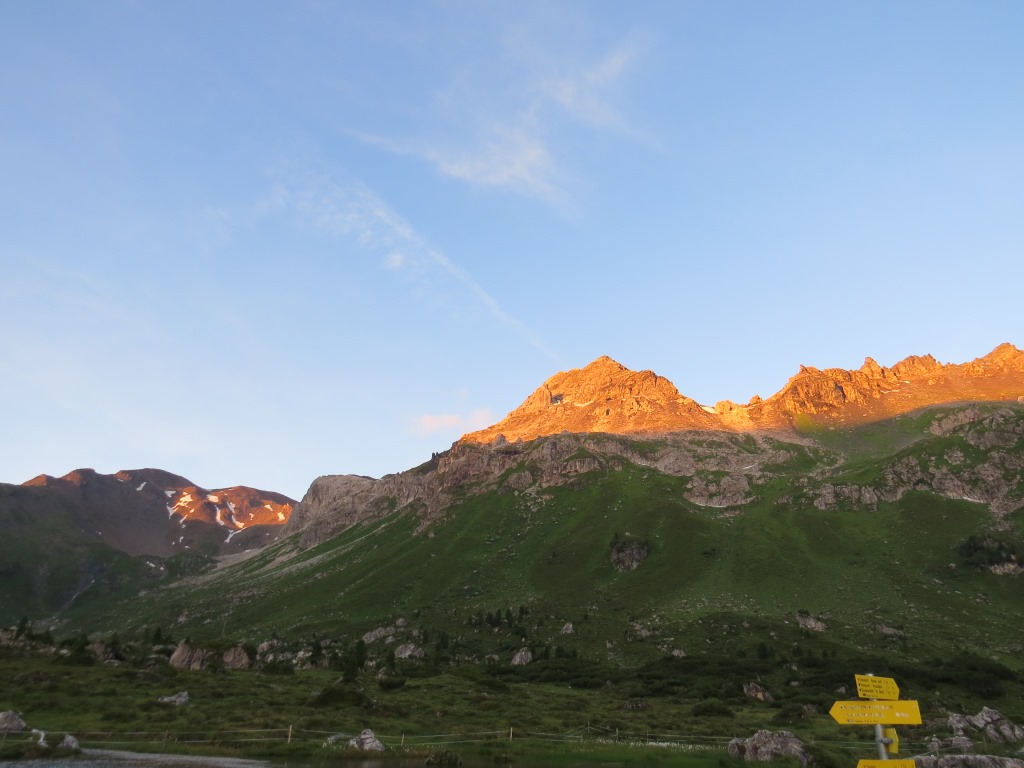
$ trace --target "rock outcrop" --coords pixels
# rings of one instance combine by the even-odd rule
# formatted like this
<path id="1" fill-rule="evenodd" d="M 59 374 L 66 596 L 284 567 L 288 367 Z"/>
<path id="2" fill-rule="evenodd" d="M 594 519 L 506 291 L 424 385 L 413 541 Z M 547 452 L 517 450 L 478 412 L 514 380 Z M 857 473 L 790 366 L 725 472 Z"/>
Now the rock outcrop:
<path id="1" fill-rule="evenodd" d="M 740 406 L 725 402 L 710 408 L 682 395 L 671 382 L 649 371 L 633 372 L 605 356 L 582 368 L 554 375 L 497 425 L 465 436 L 420 467 L 377 479 L 353 475 L 323 476 L 314 481 L 283 530 L 283 535 L 298 533 L 301 547 L 315 546 L 350 526 L 380 519 L 399 509 L 417 513 L 424 527 L 442 516 L 471 483 L 477 493 L 496 490 L 520 495 L 533 509 L 543 506 L 546 488 L 568 485 L 587 473 L 614 471 L 631 464 L 688 480 L 683 497 L 694 505 L 720 510 L 726 518 L 757 498 L 757 487 L 771 477 L 772 470 L 811 448 L 818 463 L 829 454 L 795 427 L 852 425 L 945 403 L 1012 401 L 1016 410 L 992 414 L 991 409 L 977 409 L 975 419 L 956 414 L 956 408 L 938 414 L 932 428 L 943 434 L 961 434 L 991 455 L 986 465 L 960 472 L 955 452 L 926 468 L 899 458 L 893 461 L 881 483 L 861 485 L 825 481 L 807 485 L 811 503 L 824 511 L 846 503 L 870 507 L 899 498 L 910 489 L 927 487 L 951 498 L 966 498 L 991 505 L 997 514 L 1007 514 L 1024 503 L 1014 496 L 1010 476 L 1024 461 L 1012 448 L 1022 426 L 1015 400 L 1024 395 L 1024 352 L 1006 343 L 984 357 L 962 365 L 942 364 L 930 356 L 910 357 L 888 369 L 869 359 L 857 370 L 802 368 L 778 394 Z"/>
<path id="2" fill-rule="evenodd" d="M 745 491 L 763 476 L 763 468 L 791 460 L 800 441 L 791 445 L 771 435 L 729 433 L 710 437 L 707 433 L 693 432 L 662 436 L 657 443 L 639 444 L 625 436 L 598 434 L 565 434 L 502 445 L 480 445 L 461 441 L 423 466 L 376 480 L 359 476 L 327 476 L 315 479 L 281 535 L 299 533 L 301 547 L 315 546 L 351 526 L 379 519 L 399 509 L 413 510 L 426 525 L 442 516 L 471 483 L 478 492 L 496 490 L 520 495 L 531 508 L 540 508 L 545 502 L 544 489 L 572 484 L 586 471 L 614 471 L 628 465 L 648 467 L 662 473 L 690 478 L 693 483 L 703 474 L 718 477 L 717 486 L 742 487 Z M 732 482 L 727 477 L 743 478 Z"/>
<path id="3" fill-rule="evenodd" d="M 423 658 L 425 654 L 422 648 L 412 643 L 405 643 L 395 648 L 394 654 L 396 659 L 418 659 Z"/>
<path id="4" fill-rule="evenodd" d="M 887 369 L 869 357 L 858 370 L 825 369 L 803 366 L 778 393 L 764 400 L 756 396 L 743 406 L 725 400 L 709 408 L 681 394 L 672 383 L 650 371 L 634 372 L 605 356 L 580 369 L 574 369 L 551 377 L 506 418 L 491 427 L 465 435 L 461 441 L 474 443 L 513 442 L 564 432 L 600 432 L 618 434 L 651 434 L 695 430 L 738 430 L 791 428 L 800 420 L 822 424 L 851 424 L 882 419 L 939 403 L 969 401 L 1015 401 L 1024 394 L 1024 352 L 1009 344 L 1002 344 L 986 356 L 965 364 L 941 364 L 930 355 L 909 357 Z"/>
<path id="5" fill-rule="evenodd" d="M 748 762 L 770 762 L 783 757 L 793 757 L 800 761 L 801 765 L 806 766 L 809 760 L 809 756 L 805 750 L 801 741 L 793 734 L 787 731 L 776 732 L 765 730 L 760 730 L 751 737 L 746 739 L 735 738 L 728 743 L 727 748 L 728 754 L 735 759 L 742 759 Z"/>
<path id="6" fill-rule="evenodd" d="M 208 664 L 209 652 L 199 648 L 193 648 L 184 641 L 181 641 L 175 649 L 169 660 L 169 665 L 174 668 L 185 670 L 197 670 L 202 669 Z"/>
<path id="7" fill-rule="evenodd" d="M 1024 727 L 1010 721 L 999 711 L 985 706 L 978 714 L 971 716 L 953 714 L 949 715 L 948 724 L 955 737 L 965 737 L 973 739 L 982 738 L 990 742 L 1005 743 L 1011 743 L 1024 742 Z"/>
<path id="8" fill-rule="evenodd" d="M 501 435 L 508 441 L 527 440 L 562 432 L 601 432 L 617 434 L 652 433 L 696 429 L 715 429 L 719 420 L 695 401 L 682 395 L 670 381 L 649 371 L 633 372 L 605 355 L 585 367 L 557 374 L 549 379 L 503 420 L 491 427 L 463 436 L 463 442 L 490 443 Z"/>

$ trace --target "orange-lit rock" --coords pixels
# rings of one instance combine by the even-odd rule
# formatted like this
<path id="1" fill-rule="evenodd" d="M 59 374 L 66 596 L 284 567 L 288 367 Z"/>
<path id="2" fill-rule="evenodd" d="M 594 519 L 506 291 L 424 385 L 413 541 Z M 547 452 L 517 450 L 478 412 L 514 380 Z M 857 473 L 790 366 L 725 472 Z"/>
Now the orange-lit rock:
<path id="1" fill-rule="evenodd" d="M 1024 396 L 1024 352 L 1007 342 L 983 357 L 965 364 L 941 364 L 930 355 L 911 356 L 887 369 L 869 357 L 858 370 L 823 369 L 805 366 L 777 393 L 764 400 L 755 395 L 746 406 L 723 400 L 708 408 L 681 394 L 671 382 L 649 371 L 634 372 L 603 356 L 583 368 L 559 373 L 549 379 L 504 419 L 493 426 L 464 436 L 461 443 L 528 440 L 565 431 L 573 433 L 648 434 L 701 430 L 745 431 L 759 429 L 791 429 L 797 426 L 861 423 L 890 417 L 926 406 L 955 402 L 1015 400 Z"/>

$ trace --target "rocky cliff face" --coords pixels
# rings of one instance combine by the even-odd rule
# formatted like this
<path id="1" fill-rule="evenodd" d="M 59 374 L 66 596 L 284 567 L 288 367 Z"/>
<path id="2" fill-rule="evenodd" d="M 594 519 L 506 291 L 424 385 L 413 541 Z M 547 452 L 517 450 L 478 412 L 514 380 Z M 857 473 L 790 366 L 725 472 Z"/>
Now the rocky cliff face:
<path id="1" fill-rule="evenodd" d="M 1024 397 L 1024 352 L 1005 343 L 980 359 L 959 365 L 938 363 L 932 356 L 911 356 L 890 368 L 882 367 L 869 357 L 858 370 L 803 368 L 777 393 L 764 400 L 756 396 L 743 405 L 721 400 L 712 409 L 680 394 L 672 383 L 649 371 L 633 372 L 604 356 L 585 367 L 554 375 L 497 425 L 465 435 L 460 442 L 486 443 L 498 440 L 528 440 L 565 431 L 577 433 L 652 434 L 692 430 L 729 430 L 790 429 L 798 425 L 849 425 L 888 418 L 923 407 L 951 402 L 1016 400 Z"/>
<path id="2" fill-rule="evenodd" d="M 284 535 L 301 532 L 301 545 L 312 546 L 359 522 L 378 519 L 396 509 L 406 508 L 416 511 L 425 525 L 442 516 L 471 485 L 474 494 L 495 490 L 532 496 L 539 506 L 546 488 L 571 484 L 588 471 L 613 471 L 629 464 L 650 468 L 666 474 L 691 478 L 686 499 L 699 506 L 722 507 L 749 501 L 752 484 L 762 481 L 771 466 L 784 463 L 804 448 L 798 439 L 791 444 L 768 435 L 717 434 L 694 432 L 670 434 L 655 442 L 639 442 L 620 435 L 566 433 L 530 441 L 489 445 L 460 442 L 419 469 L 378 479 L 352 476 L 325 476 L 314 481 L 283 531 Z"/>
<path id="3" fill-rule="evenodd" d="M 857 370 L 803 368 L 780 392 L 764 401 L 756 397 L 743 407 L 726 401 L 707 408 L 680 394 L 673 384 L 649 371 L 633 372 L 605 356 L 582 368 L 554 375 L 496 426 L 469 434 L 419 468 L 379 479 L 356 476 L 326 476 L 315 480 L 283 530 L 285 535 L 301 531 L 301 544 L 311 546 L 358 522 L 377 519 L 397 509 L 415 510 L 425 525 L 436 519 L 471 487 L 474 494 L 497 489 L 542 498 L 545 488 L 573 483 L 581 473 L 618 469 L 626 463 L 689 479 L 684 497 L 693 504 L 735 514 L 757 497 L 757 486 L 777 474 L 777 468 L 798 455 L 813 460 L 819 468 L 806 478 L 806 491 L 819 509 L 833 508 L 844 502 L 870 505 L 898 498 L 910 489 L 926 487 L 951 498 L 978 500 L 1001 516 L 1021 506 L 1015 478 L 1022 460 L 1006 441 L 1015 444 L 1021 421 L 1019 412 L 959 411 L 934 418 L 932 434 L 963 434 L 976 441 L 995 441 L 983 461 L 966 471 L 956 470 L 956 453 L 936 459 L 930 466 L 893 460 L 882 483 L 852 486 L 829 476 L 829 467 L 838 464 L 841 457 L 801 435 L 796 426 L 850 426 L 944 403 L 1024 400 L 1024 352 L 1006 343 L 983 358 L 961 365 L 942 365 L 929 356 L 911 357 L 888 369 L 869 359 Z"/>
<path id="4" fill-rule="evenodd" d="M 652 433 L 697 429 L 716 429 L 721 420 L 693 400 L 680 394 L 672 383 L 650 371 L 634 372 L 607 357 L 601 357 L 584 368 L 560 373 L 550 378 L 521 405 L 495 426 L 463 436 L 462 442 L 477 443 L 491 442 L 501 436 L 507 440 L 531 440 L 537 437 L 564 432 L 601 432 L 615 434 Z"/>
<path id="5" fill-rule="evenodd" d="M 845 503 L 874 508 L 880 501 L 895 502 L 913 490 L 928 490 L 946 498 L 983 504 L 992 511 L 997 528 L 1006 527 L 1005 517 L 1024 507 L 1021 484 L 1024 468 L 1024 453 L 1017 447 L 1024 444 L 1024 413 L 1010 408 L 984 410 L 976 406 L 969 406 L 948 414 L 936 415 L 927 430 L 937 437 L 961 437 L 966 449 L 956 445 L 946 448 L 941 442 L 937 449 L 914 456 L 898 457 L 886 464 L 879 479 L 871 484 L 845 484 L 826 481 L 816 486 L 814 506 L 823 510 L 838 508 Z"/>

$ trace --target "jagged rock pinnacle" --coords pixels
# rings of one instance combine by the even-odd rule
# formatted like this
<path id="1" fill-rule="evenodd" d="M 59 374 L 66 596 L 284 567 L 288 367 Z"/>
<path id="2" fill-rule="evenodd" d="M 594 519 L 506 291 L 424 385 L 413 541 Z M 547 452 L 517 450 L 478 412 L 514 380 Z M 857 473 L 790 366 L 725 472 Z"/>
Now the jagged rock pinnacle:
<path id="1" fill-rule="evenodd" d="M 680 393 L 673 383 L 651 371 L 634 372 L 605 355 L 584 367 L 555 374 L 501 421 L 491 427 L 465 435 L 460 442 L 475 443 L 526 440 L 567 431 L 575 433 L 646 434 L 701 430 L 792 429 L 799 425 L 853 424 L 886 418 L 920 408 L 950 402 L 1016 400 L 1024 396 L 1024 352 L 1006 342 L 985 356 L 961 365 L 939 363 L 932 355 L 910 356 L 888 369 L 868 356 L 859 370 L 823 369 L 803 365 L 779 392 L 764 400 L 755 395 L 745 406 L 724 400 L 709 408 Z"/>

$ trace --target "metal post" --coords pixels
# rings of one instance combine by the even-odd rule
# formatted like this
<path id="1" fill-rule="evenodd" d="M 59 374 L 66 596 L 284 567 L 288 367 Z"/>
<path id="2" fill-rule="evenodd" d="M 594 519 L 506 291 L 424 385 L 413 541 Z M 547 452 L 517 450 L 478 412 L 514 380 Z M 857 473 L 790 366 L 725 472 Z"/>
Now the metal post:
<path id="1" fill-rule="evenodd" d="M 889 760 L 889 755 L 886 746 L 883 730 L 883 726 L 879 724 L 874 725 L 875 731 L 875 736 L 880 760 Z"/>
<path id="2" fill-rule="evenodd" d="M 881 760 L 888 760 L 889 758 L 885 743 L 883 728 L 882 724 L 875 724 L 875 739 L 880 761 Z M 874 676 L 874 673 L 867 673 L 868 676 Z M 877 701 L 877 699 L 870 699 L 870 701 Z"/>

